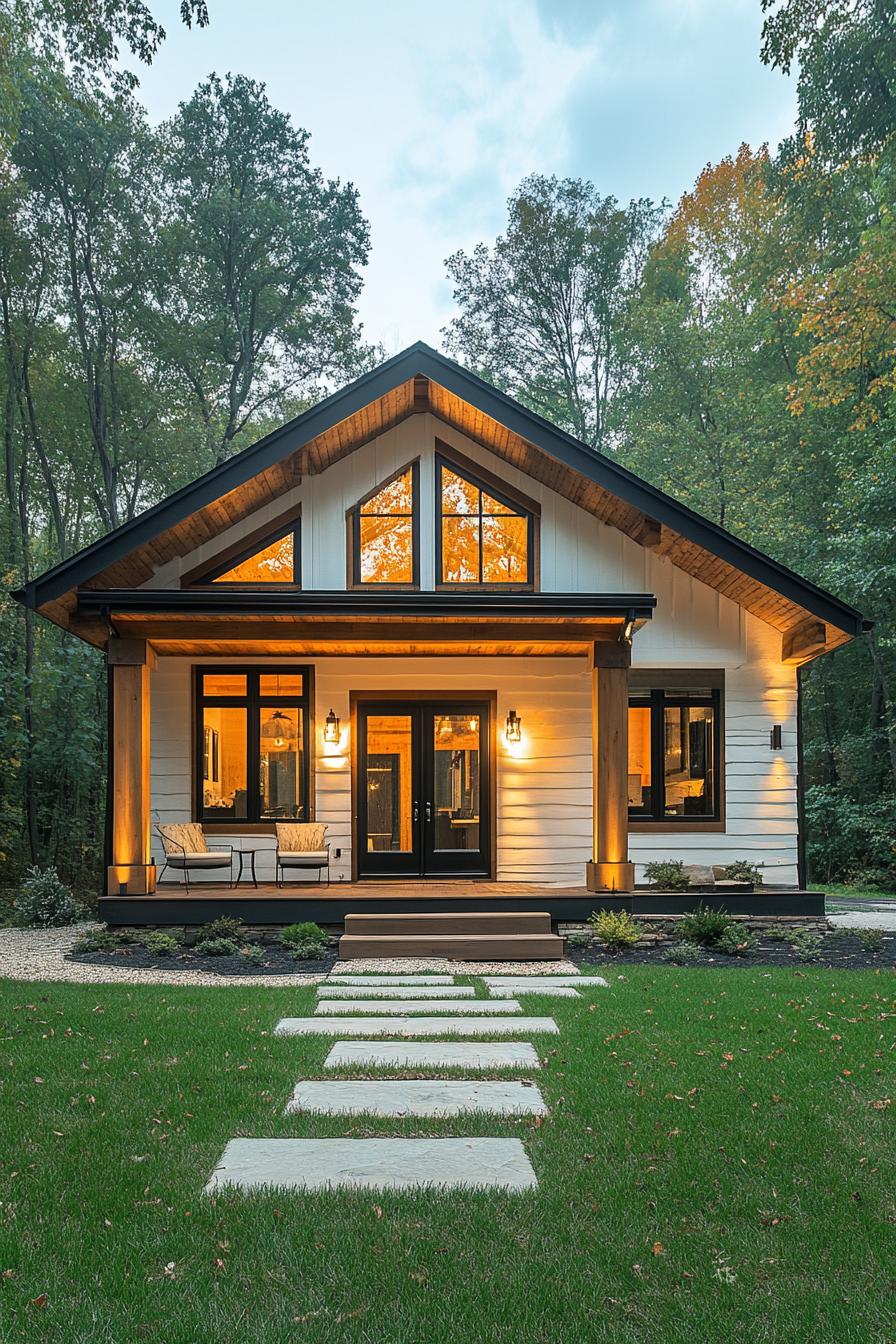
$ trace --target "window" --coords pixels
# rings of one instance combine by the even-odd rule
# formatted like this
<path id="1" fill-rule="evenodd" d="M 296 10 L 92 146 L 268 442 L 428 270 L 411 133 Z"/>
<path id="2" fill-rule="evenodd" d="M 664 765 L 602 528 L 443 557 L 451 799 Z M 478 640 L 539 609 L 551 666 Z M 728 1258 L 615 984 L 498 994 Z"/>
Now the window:
<path id="1" fill-rule="evenodd" d="M 184 577 L 183 582 L 189 584 L 254 586 L 258 585 L 299 586 L 301 578 L 300 549 L 300 518 L 290 517 L 288 521 L 283 520 L 270 526 L 260 534 L 256 532 L 242 543 L 231 547 L 214 562 L 207 562 Z"/>
<path id="2" fill-rule="evenodd" d="M 456 464 L 437 458 L 438 515 L 437 581 L 442 586 L 464 585 L 529 587 L 533 582 L 534 514 L 490 486 L 461 470 Z"/>
<path id="3" fill-rule="evenodd" d="M 632 685 L 628 714 L 628 798 L 630 819 L 663 823 L 714 821 L 721 820 L 721 688 L 710 681 L 700 686 L 696 684 Z"/>
<path id="4" fill-rule="evenodd" d="M 371 584 L 412 587 L 419 583 L 418 536 L 418 465 L 413 463 L 393 476 L 358 504 L 350 515 L 352 584 L 357 585 Z"/>
<path id="5" fill-rule="evenodd" d="M 309 745 L 308 706 L 310 702 L 309 670 L 290 668 L 198 668 L 197 673 L 197 763 L 196 818 L 202 821 L 255 822 L 282 819 L 309 820 Z"/>

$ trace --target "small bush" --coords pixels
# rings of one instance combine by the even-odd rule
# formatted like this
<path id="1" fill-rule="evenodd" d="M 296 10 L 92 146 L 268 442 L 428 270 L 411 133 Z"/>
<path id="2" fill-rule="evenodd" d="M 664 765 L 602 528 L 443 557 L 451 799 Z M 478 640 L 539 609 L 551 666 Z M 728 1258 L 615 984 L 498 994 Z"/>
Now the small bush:
<path id="1" fill-rule="evenodd" d="M 203 955 L 220 956 L 233 956 L 239 953 L 239 945 L 233 940 L 224 936 L 212 939 L 204 940 L 201 944 L 197 944 L 197 948 Z"/>
<path id="2" fill-rule="evenodd" d="M 110 951 L 123 945 L 120 936 L 104 928 L 90 931 L 76 941 L 71 950 L 76 953 L 88 953 Z"/>
<path id="3" fill-rule="evenodd" d="M 678 925 L 678 932 L 681 940 L 707 947 L 717 946 L 722 936 L 734 925 L 725 909 L 714 910 L 701 904 L 693 911 L 683 916 Z"/>
<path id="4" fill-rule="evenodd" d="M 664 962 L 682 966 L 696 964 L 702 962 L 705 957 L 701 947 L 691 942 L 677 942 L 665 948 L 660 956 Z"/>
<path id="5" fill-rule="evenodd" d="M 884 937 L 883 930 L 875 927 L 867 927 L 854 930 L 865 949 L 865 950 L 874 953 L 880 951 L 883 945 Z"/>
<path id="6" fill-rule="evenodd" d="M 284 927 L 280 934 L 280 940 L 289 950 L 296 959 L 318 959 L 324 956 L 328 947 L 328 938 L 325 932 L 314 922 L 301 922 Z"/>
<path id="7" fill-rule="evenodd" d="M 749 882 L 756 886 L 761 886 L 763 879 L 760 867 L 741 860 L 725 866 L 723 870 L 725 880 Z"/>
<path id="8" fill-rule="evenodd" d="M 161 930 L 153 930 L 148 932 L 143 936 L 142 943 L 147 952 L 154 956 L 173 956 L 179 951 L 180 943 L 172 934 Z"/>
<path id="9" fill-rule="evenodd" d="M 54 866 L 43 869 L 36 867 L 29 868 L 21 891 L 15 900 L 15 910 L 30 925 L 44 927 L 58 927 L 68 925 L 76 921 L 81 913 L 69 887 L 62 882 Z"/>
<path id="10" fill-rule="evenodd" d="M 665 891 L 682 891 L 687 890 L 690 884 L 688 875 L 685 871 L 683 860 L 658 860 L 645 865 L 645 874 L 650 885 Z"/>
<path id="11" fill-rule="evenodd" d="M 241 949 L 241 954 L 245 961 L 253 965 L 260 965 L 264 963 L 266 956 L 265 948 L 259 944 L 248 944 Z"/>
<path id="12" fill-rule="evenodd" d="M 220 916 L 206 925 L 198 931 L 195 940 L 197 945 L 222 939 L 233 941 L 238 940 L 241 935 L 243 921 L 237 917 Z"/>
<path id="13" fill-rule="evenodd" d="M 723 932 L 715 945 L 721 953 L 731 956 L 748 956 L 755 946 L 755 938 L 752 933 L 738 925 L 732 923 L 730 927 Z"/>
<path id="14" fill-rule="evenodd" d="M 820 959 L 823 941 L 820 936 L 807 930 L 798 930 L 788 934 L 786 940 L 801 961 L 808 962 L 814 962 Z"/>
<path id="15" fill-rule="evenodd" d="M 641 929 L 627 911 L 612 911 L 602 910 L 591 915 L 590 920 L 596 936 L 608 947 L 615 950 L 623 950 L 637 944 L 641 937 Z"/>
<path id="16" fill-rule="evenodd" d="M 577 930 L 565 934 L 565 942 L 568 947 L 581 948 L 592 947 L 594 940 L 594 936 L 591 932 L 585 931 Z"/>

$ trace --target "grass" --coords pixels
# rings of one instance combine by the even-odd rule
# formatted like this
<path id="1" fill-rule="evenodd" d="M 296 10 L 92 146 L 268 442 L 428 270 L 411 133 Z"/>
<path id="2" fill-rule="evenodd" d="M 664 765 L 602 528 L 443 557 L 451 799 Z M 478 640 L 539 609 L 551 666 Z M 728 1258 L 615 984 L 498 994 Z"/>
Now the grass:
<path id="1" fill-rule="evenodd" d="M 632 968 L 583 1000 L 526 998 L 526 1012 L 554 1015 L 563 1034 L 538 1041 L 545 1063 L 539 1082 L 552 1110 L 548 1120 L 372 1121 L 282 1116 L 283 1106 L 299 1076 L 318 1076 L 331 1040 L 271 1036 L 277 1017 L 312 1011 L 313 990 L 193 988 L 1 984 L 0 1124 L 0 1340 L 89 1344 L 242 1342 L 335 1344 L 586 1343 L 714 1344 L 739 1335 L 751 1341 L 881 1344 L 894 1338 L 892 1241 L 896 1211 L 893 1148 L 893 978 L 885 973 L 758 970 L 735 976 L 712 970 Z M 342 1194 L 203 1197 L 203 1184 L 230 1135 L 422 1134 L 519 1135 L 542 1183 L 533 1196 Z"/>
<path id="2" fill-rule="evenodd" d="M 869 904 L 877 904 L 893 900 L 896 893 L 885 891 L 878 888 L 872 888 L 843 884 L 810 884 L 811 889 L 823 892 L 827 898 L 826 903 L 829 912 L 841 905 L 847 908 Z"/>

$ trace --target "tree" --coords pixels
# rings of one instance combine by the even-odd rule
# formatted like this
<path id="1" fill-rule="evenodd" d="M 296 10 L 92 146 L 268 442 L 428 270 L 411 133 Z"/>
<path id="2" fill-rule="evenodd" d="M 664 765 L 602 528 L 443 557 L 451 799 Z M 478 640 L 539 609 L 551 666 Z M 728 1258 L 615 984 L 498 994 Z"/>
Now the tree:
<path id="1" fill-rule="evenodd" d="M 645 199 L 620 207 L 614 197 L 601 197 L 590 182 L 533 175 L 523 181 L 508 203 L 508 229 L 490 248 L 480 243 L 469 256 L 460 250 L 445 262 L 460 311 L 445 330 L 448 346 L 455 354 L 535 410 L 599 449 L 612 442 L 612 402 L 623 375 L 618 334 L 625 310 L 638 281 L 662 211 Z"/>
<path id="2" fill-rule="evenodd" d="M 361 348 L 354 310 L 369 249 L 369 233 L 353 186 L 324 178 L 309 162 L 308 135 L 270 104 L 263 85 L 239 75 L 223 81 L 213 74 L 162 130 L 164 193 L 168 206 L 162 237 L 163 261 L 159 270 L 157 348 L 183 381 L 204 426 L 210 453 L 221 462 L 244 427 L 260 415 L 283 414 L 292 398 L 315 399 L 326 380 L 360 372 L 370 354 Z"/>

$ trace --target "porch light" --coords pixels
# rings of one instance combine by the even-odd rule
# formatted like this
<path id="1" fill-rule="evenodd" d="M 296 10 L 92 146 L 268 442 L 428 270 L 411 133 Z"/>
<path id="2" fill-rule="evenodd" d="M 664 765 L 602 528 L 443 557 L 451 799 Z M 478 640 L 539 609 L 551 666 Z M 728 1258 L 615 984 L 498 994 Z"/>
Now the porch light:
<path id="1" fill-rule="evenodd" d="M 331 707 L 326 717 L 323 738 L 326 743 L 334 744 L 338 744 L 340 737 L 340 721 Z"/>
<path id="2" fill-rule="evenodd" d="M 770 750 L 782 750 L 782 724 L 775 724 L 771 726 L 770 735 Z"/>
<path id="3" fill-rule="evenodd" d="M 507 743 L 519 743 L 521 740 L 521 720 L 514 709 L 510 709 L 507 714 L 505 735 Z"/>
<path id="4" fill-rule="evenodd" d="M 273 748 L 280 751 L 287 745 L 287 741 L 296 738 L 296 728 L 289 716 L 281 711 L 277 710 L 272 714 L 271 718 L 261 725 L 261 738 L 273 741 Z"/>

